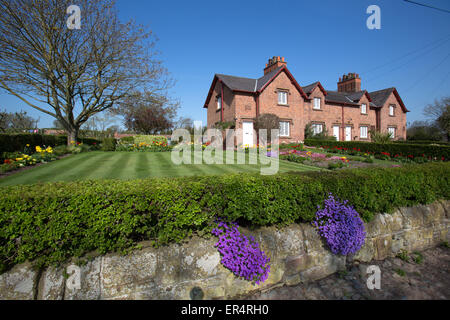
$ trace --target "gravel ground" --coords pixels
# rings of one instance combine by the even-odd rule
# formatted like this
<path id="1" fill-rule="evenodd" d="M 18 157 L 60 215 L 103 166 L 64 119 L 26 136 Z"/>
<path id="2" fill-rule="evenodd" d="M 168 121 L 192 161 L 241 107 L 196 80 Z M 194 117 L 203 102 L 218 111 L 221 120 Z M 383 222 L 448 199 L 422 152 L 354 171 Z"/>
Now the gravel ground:
<path id="1" fill-rule="evenodd" d="M 293 286 L 283 286 L 240 298 L 246 300 L 386 300 L 415 300 L 419 299 L 434 300 L 450 300 L 450 249 L 444 245 L 418 253 L 416 252 L 407 254 L 401 257 L 391 258 L 381 261 L 373 261 L 367 264 L 361 264 L 355 263 L 347 266 L 347 270 L 339 272 L 320 280 Z M 366 272 L 368 265 L 378 265 L 381 271 L 381 290 L 374 289 L 369 291 L 366 284 L 367 278 L 371 275 Z"/>

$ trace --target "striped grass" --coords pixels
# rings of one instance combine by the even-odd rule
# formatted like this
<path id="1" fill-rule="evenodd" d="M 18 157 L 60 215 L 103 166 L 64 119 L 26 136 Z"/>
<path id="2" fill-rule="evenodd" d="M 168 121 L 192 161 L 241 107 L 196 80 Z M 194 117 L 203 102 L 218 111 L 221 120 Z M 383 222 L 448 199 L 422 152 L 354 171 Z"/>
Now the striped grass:
<path id="1" fill-rule="evenodd" d="M 71 181 L 89 179 L 119 179 L 123 180 L 153 177 L 173 177 L 215 175 L 238 173 L 260 173 L 261 167 L 269 165 L 259 164 L 249 164 L 249 155 L 246 155 L 246 164 L 226 164 L 224 156 L 224 164 L 193 164 L 185 164 L 177 165 L 172 162 L 170 152 L 144 152 L 140 153 L 128 152 L 106 152 L 97 151 L 69 156 L 60 160 L 22 171 L 0 179 L 0 186 L 27 184 L 62 181 Z M 297 172 L 316 171 L 320 169 L 302 164 L 279 160 L 279 172 Z"/>

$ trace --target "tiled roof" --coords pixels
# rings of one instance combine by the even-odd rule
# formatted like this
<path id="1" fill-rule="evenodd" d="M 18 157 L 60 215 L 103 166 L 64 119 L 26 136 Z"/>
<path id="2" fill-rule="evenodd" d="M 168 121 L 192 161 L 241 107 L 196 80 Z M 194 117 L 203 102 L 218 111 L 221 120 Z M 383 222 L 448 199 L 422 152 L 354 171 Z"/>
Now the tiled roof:
<path id="1" fill-rule="evenodd" d="M 391 93 L 393 92 L 394 88 L 389 88 L 385 89 L 372 92 L 369 93 L 370 97 L 371 97 L 372 101 L 376 106 L 381 107 L 382 107 L 388 98 Z"/>
<path id="2" fill-rule="evenodd" d="M 352 94 L 344 92 L 339 92 L 335 91 L 327 90 L 328 95 L 324 98 L 327 102 L 344 103 L 357 106 L 359 105 L 353 101 L 349 96 L 352 96 Z"/>
<path id="3" fill-rule="evenodd" d="M 228 75 L 218 74 L 216 76 L 228 87 L 233 90 L 247 91 L 254 92 L 256 85 L 256 80 L 254 79 L 239 77 L 232 76 Z"/>
<path id="4" fill-rule="evenodd" d="M 309 85 L 303 86 L 302 88 L 305 93 L 309 95 L 312 91 L 319 83 L 318 81 L 315 82 Z"/>
<path id="5" fill-rule="evenodd" d="M 254 92 L 258 91 L 266 85 L 272 78 L 272 77 L 276 75 L 282 67 L 280 67 L 268 73 L 262 77 L 258 79 L 254 79 L 227 75 L 219 74 L 215 74 L 219 79 L 223 81 L 224 84 L 233 90 L 241 91 Z"/>

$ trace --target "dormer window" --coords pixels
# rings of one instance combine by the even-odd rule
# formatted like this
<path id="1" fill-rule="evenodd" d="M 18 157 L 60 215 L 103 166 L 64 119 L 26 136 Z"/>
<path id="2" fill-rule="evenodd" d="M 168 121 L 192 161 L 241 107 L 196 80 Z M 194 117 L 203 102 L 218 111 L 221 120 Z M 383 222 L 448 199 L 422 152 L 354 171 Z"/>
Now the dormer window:
<path id="1" fill-rule="evenodd" d="M 395 105 L 390 105 L 389 108 L 389 116 L 394 116 L 395 114 L 394 115 L 395 109 Z"/>
<path id="2" fill-rule="evenodd" d="M 361 104 L 361 114 L 367 114 L 367 105 L 365 104 Z"/>
<path id="3" fill-rule="evenodd" d="M 222 100 L 221 96 L 218 96 L 217 99 L 217 110 L 220 110 L 222 107 Z"/>
<path id="4" fill-rule="evenodd" d="M 314 102 L 313 109 L 320 110 L 321 108 L 321 99 L 319 98 L 314 98 Z"/>
<path id="5" fill-rule="evenodd" d="M 278 104 L 281 105 L 287 105 L 287 102 L 288 92 L 284 91 L 278 91 Z"/>

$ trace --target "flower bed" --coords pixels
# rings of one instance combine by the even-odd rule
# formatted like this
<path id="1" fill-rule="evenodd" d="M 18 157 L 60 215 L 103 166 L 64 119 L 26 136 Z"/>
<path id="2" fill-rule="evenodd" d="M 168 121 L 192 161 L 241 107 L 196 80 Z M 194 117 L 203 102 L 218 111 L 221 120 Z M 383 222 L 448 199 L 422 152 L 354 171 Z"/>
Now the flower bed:
<path id="1" fill-rule="evenodd" d="M 12 158 L 5 159 L 3 164 L 0 167 L 0 173 L 4 173 L 8 172 L 27 166 L 32 166 L 38 163 L 44 163 L 53 161 L 57 159 L 53 152 L 53 147 L 47 147 L 35 146 L 35 153 L 31 153 L 31 149 L 29 144 L 27 144 L 23 152 L 9 153 Z"/>
<path id="2" fill-rule="evenodd" d="M 289 161 L 293 162 L 302 163 L 319 167 L 326 167 L 329 169 L 336 169 L 345 167 L 349 167 L 353 162 L 370 162 L 370 158 L 369 156 L 362 158 L 353 158 L 352 163 L 347 157 L 343 156 L 331 156 L 327 154 L 314 152 L 310 151 L 301 151 L 293 149 L 294 150 L 285 150 L 280 152 L 280 159 Z"/>
<path id="3" fill-rule="evenodd" d="M 115 148 L 115 151 L 141 152 L 158 152 L 171 151 L 173 146 L 169 146 L 166 138 L 159 136 L 135 136 L 133 137 L 126 137 L 119 140 Z"/>
<path id="4" fill-rule="evenodd" d="M 351 142 L 335 141 L 318 141 L 311 139 L 305 141 L 306 145 L 317 147 L 329 152 L 350 155 L 362 155 L 366 154 L 374 156 L 375 158 L 396 161 L 406 163 L 414 162 L 419 163 L 434 161 L 448 161 L 450 158 L 450 147 L 441 145 L 419 145 L 404 143 L 390 143 L 384 144 L 368 142 L 350 141 Z"/>

